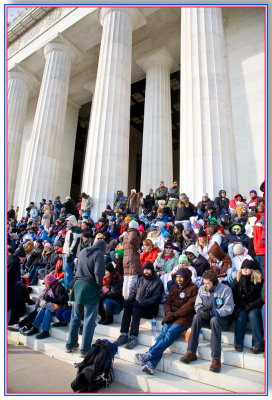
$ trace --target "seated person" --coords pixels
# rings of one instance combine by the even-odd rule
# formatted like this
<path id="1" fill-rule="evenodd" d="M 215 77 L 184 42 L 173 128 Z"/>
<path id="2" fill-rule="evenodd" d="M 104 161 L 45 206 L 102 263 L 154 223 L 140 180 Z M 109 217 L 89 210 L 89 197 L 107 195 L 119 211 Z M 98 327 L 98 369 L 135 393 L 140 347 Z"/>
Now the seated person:
<path id="1" fill-rule="evenodd" d="M 93 242 L 93 240 L 89 232 L 85 232 L 83 233 L 82 234 L 82 235 L 80 239 L 80 251 L 86 248 L 87 247 L 91 247 Z"/>
<path id="2" fill-rule="evenodd" d="M 160 275 L 164 275 L 170 273 L 173 269 L 178 263 L 178 260 L 179 256 L 174 253 L 173 248 L 173 244 L 170 240 L 166 240 L 164 246 L 164 251 L 158 254 L 158 255 L 154 263 L 154 267 L 157 274 Z"/>
<path id="3" fill-rule="evenodd" d="M 171 287 L 174 283 L 173 276 L 178 270 L 182 268 L 189 269 L 191 272 L 191 281 L 198 286 L 200 286 L 202 280 L 197 278 L 197 274 L 195 268 L 190 265 L 189 261 L 187 256 L 182 254 L 179 257 L 177 266 L 174 268 L 170 274 L 168 274 L 167 281 L 167 287 L 166 294 L 168 294 L 168 290 L 169 292 Z"/>
<path id="4" fill-rule="evenodd" d="M 26 272 L 30 270 L 32 268 L 33 264 L 37 264 L 37 263 L 41 262 L 41 260 L 43 249 L 43 243 L 42 239 L 37 239 L 35 243 L 34 248 L 30 254 L 28 256 L 25 264 L 24 269 Z"/>
<path id="5" fill-rule="evenodd" d="M 228 270 L 232 265 L 232 262 L 229 256 L 220 248 L 216 242 L 215 242 L 209 250 L 208 252 L 209 256 L 208 263 L 209 261 L 209 270 L 213 270 L 216 274 L 220 282 L 222 282 L 226 278 Z"/>
<path id="6" fill-rule="evenodd" d="M 129 224 L 131 220 L 130 216 L 126 216 L 124 219 L 124 220 L 120 227 L 120 235 L 123 235 L 124 232 L 126 232 L 129 226 Z"/>
<path id="7" fill-rule="evenodd" d="M 244 233 L 245 229 L 243 225 L 239 223 L 233 223 L 230 227 L 230 233 L 224 237 L 222 242 L 222 246 L 225 251 L 227 251 L 231 258 L 233 258 L 233 248 L 234 244 L 238 243 L 242 243 L 245 247 L 248 247 L 249 239 L 249 237 Z"/>
<path id="8" fill-rule="evenodd" d="M 96 225 L 94 232 L 94 236 L 98 235 L 96 234 L 98 233 L 102 233 L 106 231 L 107 231 L 108 225 L 107 227 L 108 222 L 107 219 L 102 217 L 102 218 L 99 219 Z"/>
<path id="9" fill-rule="evenodd" d="M 30 336 L 36 334 L 36 339 L 43 339 L 49 337 L 50 324 L 52 316 L 58 308 L 60 306 L 66 305 L 68 301 L 68 294 L 66 290 L 62 284 L 52 275 L 47 275 L 44 279 L 45 289 L 39 299 L 39 306 L 37 315 L 33 323 L 32 327 L 29 331 L 25 333 L 25 336 Z M 38 335 L 40 323 L 42 330 Z"/>
<path id="10" fill-rule="evenodd" d="M 107 230 L 114 239 L 118 239 L 118 238 L 120 235 L 120 227 L 116 224 L 116 220 L 115 216 L 110 216 L 108 217 L 109 221 L 109 226 Z"/>
<path id="11" fill-rule="evenodd" d="M 182 233 L 184 239 L 183 244 L 183 253 L 190 245 L 194 245 L 196 243 L 197 237 L 196 233 L 195 233 L 193 228 L 191 227 L 187 227 L 189 228 L 185 228 Z"/>
<path id="12" fill-rule="evenodd" d="M 152 223 L 150 227 L 150 231 L 147 236 L 147 238 L 151 240 L 153 244 L 157 246 L 161 252 L 163 251 L 164 247 L 164 243 L 165 239 L 159 228 L 156 223 Z"/>
<path id="13" fill-rule="evenodd" d="M 246 207 L 243 205 L 241 204 L 237 206 L 235 211 L 232 213 L 231 218 L 233 222 L 239 223 L 245 226 L 247 222 L 248 218 L 248 213 Z"/>
<path id="14" fill-rule="evenodd" d="M 178 225 L 174 225 L 173 230 L 172 236 L 172 240 L 174 245 L 177 250 L 176 250 L 178 253 L 182 253 L 183 248 L 183 244 L 184 240 L 182 233 L 184 229 L 183 225 L 181 224 L 176 224 Z"/>
<path id="15" fill-rule="evenodd" d="M 41 260 L 36 262 L 33 264 L 29 274 L 29 282 L 30 280 L 29 286 L 36 285 L 38 282 L 38 274 L 39 270 L 49 264 L 51 256 L 52 256 L 52 247 L 50 242 L 45 242 L 44 244 L 44 248 L 42 253 Z"/>
<path id="16" fill-rule="evenodd" d="M 63 282 L 64 278 L 63 263 L 63 248 L 60 248 L 58 251 L 58 256 L 59 258 L 56 264 L 55 270 L 53 276 L 57 278 L 59 281 Z"/>
<path id="17" fill-rule="evenodd" d="M 220 247 L 224 236 L 218 231 L 218 222 L 213 220 L 213 218 L 212 218 L 208 221 L 208 225 L 206 231 L 208 235 L 209 240 L 208 241 L 208 249 L 216 242 Z"/>
<path id="18" fill-rule="evenodd" d="M 208 205 L 203 217 L 204 225 L 207 225 L 209 220 L 214 217 L 216 218 L 217 214 L 216 211 L 212 205 Z"/>
<path id="19" fill-rule="evenodd" d="M 172 211 L 170 207 L 167 204 L 166 206 L 166 201 L 162 199 L 160 200 L 158 200 L 158 207 L 162 209 L 162 213 L 168 217 L 169 217 L 169 220 L 171 220 L 173 215 L 172 216 Z"/>
<path id="20" fill-rule="evenodd" d="M 235 322 L 235 350 L 239 352 L 243 352 L 243 344 L 247 320 L 249 320 L 252 330 L 252 346 L 248 351 L 254 354 L 258 354 L 264 352 L 264 335 L 261 310 L 264 303 L 262 296 L 263 281 L 261 272 L 256 270 L 256 266 L 253 260 L 244 259 L 240 269 L 237 274 L 237 277 L 233 280 L 232 288 L 235 306 L 234 314 Z"/>
<path id="21" fill-rule="evenodd" d="M 246 201 L 240 193 L 237 193 L 232 200 L 231 199 L 229 206 L 232 214 L 235 211 L 237 206 L 241 204 L 244 204 L 247 209 L 247 205 Z"/>
<path id="22" fill-rule="evenodd" d="M 123 307 L 124 299 L 122 295 L 123 277 L 116 272 L 111 262 L 105 268 L 105 276 L 103 279 L 103 285 L 101 289 L 99 305 L 98 312 L 101 317 L 97 324 L 107 325 L 113 323 L 113 314 L 118 314 L 122 311 Z"/>
<path id="23" fill-rule="evenodd" d="M 259 196 L 258 196 L 256 191 L 255 190 L 251 190 L 249 193 L 250 197 L 250 199 L 248 203 L 247 203 L 249 210 L 254 210 L 256 206 L 258 201 L 263 198 Z"/>
<path id="24" fill-rule="evenodd" d="M 140 257 L 141 265 L 143 266 L 147 261 L 151 261 L 154 265 L 155 260 L 156 260 L 160 250 L 159 250 L 158 246 L 154 245 L 152 241 L 149 239 L 145 239 L 143 242 L 144 250 L 141 254 Z"/>
<path id="25" fill-rule="evenodd" d="M 229 211 L 229 200 L 226 196 L 226 191 L 224 190 L 220 190 L 217 197 L 214 200 L 214 206 L 217 212 L 217 214 L 218 218 L 221 213 L 221 210 L 225 209 L 225 210 Z"/>
<path id="26" fill-rule="evenodd" d="M 208 251 L 208 237 L 207 233 L 203 230 L 200 230 L 197 236 L 197 240 L 195 245 L 197 250 L 199 253 L 200 254 L 207 259 L 209 258 Z"/>
<path id="27" fill-rule="evenodd" d="M 226 281 L 230 283 L 231 285 L 233 281 L 236 277 L 238 272 L 241 268 L 242 262 L 246 259 L 253 260 L 253 259 L 248 253 L 248 248 L 244 247 L 242 243 L 236 243 L 233 247 L 233 252 L 234 256 L 232 260 L 232 265 L 229 269 L 228 268 Z"/>
<path id="28" fill-rule="evenodd" d="M 208 270 L 203 275 L 203 284 L 199 289 L 195 304 L 195 311 L 196 313 L 193 320 L 186 354 L 180 358 L 180 361 L 187 364 L 198 359 L 196 355 L 199 338 L 199 332 L 203 325 L 210 326 L 211 330 L 211 339 L 210 341 L 212 362 L 210 366 L 210 371 L 220 373 L 221 365 L 221 334 L 222 330 L 227 330 L 231 324 L 232 320 L 232 315 L 234 308 L 234 304 L 232 292 L 230 287 L 219 282 L 217 275 L 214 271 Z"/>
<path id="29" fill-rule="evenodd" d="M 44 279 L 44 278 L 47 274 L 51 274 L 54 273 L 57 261 L 59 260 L 59 250 L 62 246 L 61 245 L 61 241 L 56 241 L 58 242 L 54 242 L 54 252 L 51 253 L 51 258 L 50 256 L 49 261 L 47 264 L 44 268 L 39 269 L 38 274 L 38 278 L 40 279 Z"/>
<path id="30" fill-rule="evenodd" d="M 169 221 L 170 219 L 167 215 L 163 213 L 163 209 L 159 207 L 157 210 L 157 215 L 156 220 L 157 222 L 161 222 L 161 221 L 165 223 Z"/>
<path id="31" fill-rule="evenodd" d="M 190 327 L 191 325 L 194 314 L 194 305 L 198 290 L 198 289 L 191 281 L 191 271 L 187 269 L 182 268 L 177 270 L 173 277 L 175 283 L 171 288 L 168 296 L 164 304 L 164 312 L 165 316 L 163 322 L 163 327 L 160 335 L 153 346 L 146 353 L 140 354 L 141 353 L 136 354 L 137 359 L 143 367 L 142 371 L 153 376 L 154 370 L 162 357 L 164 350 L 168 348 L 175 340 L 177 340 L 181 333 Z"/>
<path id="32" fill-rule="evenodd" d="M 205 214 L 209 208 L 214 209 L 214 202 L 208 197 L 208 193 L 204 193 L 200 202 L 198 202 L 197 207 L 197 214 L 201 217 L 199 218 L 203 218 Z"/>
<path id="33" fill-rule="evenodd" d="M 185 254 L 188 258 L 189 262 L 191 265 L 196 271 L 198 277 L 202 277 L 203 273 L 209 268 L 209 264 L 206 258 L 201 255 L 198 251 L 195 245 L 191 245 L 185 250 Z"/>
<path id="34" fill-rule="evenodd" d="M 70 321 L 71 317 L 72 309 L 72 303 L 68 301 L 68 305 L 65 305 L 57 309 L 55 315 L 58 320 L 59 321 L 54 323 L 53 322 L 52 327 L 58 327 L 67 326 Z"/>
<path id="35" fill-rule="evenodd" d="M 124 304 L 124 310 L 121 325 L 121 334 L 118 339 L 114 343 L 118 346 L 125 344 L 126 349 L 133 349 L 137 344 L 137 338 L 139 330 L 140 320 L 141 317 L 150 319 L 157 315 L 159 305 L 163 292 L 163 285 L 159 277 L 155 273 L 153 264 L 149 260 L 143 267 L 143 274 L 138 279 L 134 285 L 127 299 Z M 130 327 L 130 337 L 128 334 Z"/>
<path id="36" fill-rule="evenodd" d="M 145 229 L 147 229 L 150 225 L 150 221 L 148 217 L 148 212 L 146 208 L 144 208 L 143 207 L 142 212 L 139 216 L 139 220 L 143 223 L 144 223 Z"/>

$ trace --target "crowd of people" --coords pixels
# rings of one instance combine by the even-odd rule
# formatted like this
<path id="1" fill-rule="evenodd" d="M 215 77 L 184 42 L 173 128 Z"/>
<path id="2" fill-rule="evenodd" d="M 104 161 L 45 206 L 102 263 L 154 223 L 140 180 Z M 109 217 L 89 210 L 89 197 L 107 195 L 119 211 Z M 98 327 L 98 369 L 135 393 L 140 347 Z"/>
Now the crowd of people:
<path id="1" fill-rule="evenodd" d="M 58 322 L 52 324 L 57 327 L 69 325 L 69 333 L 65 351 L 69 353 L 79 348 L 78 335 L 82 334 L 80 353 L 84 358 L 91 346 L 98 313 L 100 318 L 98 324 L 108 325 L 114 322 L 113 316 L 123 311 L 119 337 L 115 343 L 130 350 L 136 346 L 141 318 L 153 319 L 157 316 L 159 305 L 163 304 L 164 314 L 162 331 L 147 353 L 138 353 L 137 358 L 146 374 L 153 374 L 165 350 L 186 330 L 191 329 L 186 354 L 179 360 L 184 363 L 196 361 L 199 336 L 202 326 L 209 326 L 211 330 L 211 371 L 219 372 L 221 368 L 221 331 L 229 328 L 234 320 L 235 329 L 235 350 L 241 353 L 248 320 L 252 329 L 252 345 L 248 351 L 255 354 L 264 352 L 264 322 L 265 318 L 264 293 L 265 267 L 265 207 L 264 182 L 260 188 L 264 195 L 258 196 L 256 190 L 250 190 L 248 202 L 239 192 L 230 201 L 225 190 L 221 190 L 213 201 L 205 192 L 197 205 L 190 202 L 186 193 L 181 193 L 176 181 L 169 190 L 162 181 L 154 192 L 151 188 L 146 196 L 133 189 L 127 198 L 121 190 L 117 191 L 112 205 L 107 205 L 97 222 L 93 221 L 91 211 L 93 202 L 89 194 L 83 193 L 77 202 L 67 196 L 63 204 L 59 196 L 54 201 L 42 199 L 38 208 L 32 201 L 19 219 L 19 210 L 11 206 L 7 214 L 8 247 L 8 329 L 18 331 L 28 336 L 36 334 L 36 339 L 43 339 L 49 336 L 52 316 L 56 315 Z M 40 278 L 45 286 L 31 313 L 26 316 L 26 303 L 33 304 L 29 294 Z"/>

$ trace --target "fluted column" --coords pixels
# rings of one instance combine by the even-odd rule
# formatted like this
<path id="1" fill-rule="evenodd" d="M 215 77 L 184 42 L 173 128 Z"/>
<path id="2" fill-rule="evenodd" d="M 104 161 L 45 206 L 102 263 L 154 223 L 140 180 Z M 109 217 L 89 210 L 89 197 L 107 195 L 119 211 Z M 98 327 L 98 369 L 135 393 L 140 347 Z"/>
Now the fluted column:
<path id="1" fill-rule="evenodd" d="M 121 190 L 127 193 L 128 177 L 129 146 L 130 106 L 131 74 L 132 30 L 137 27 L 142 16 L 139 10 L 126 8 L 118 9 L 102 8 L 99 16 L 103 29 L 95 90 L 93 100 L 84 167 L 82 190 L 90 195 L 93 199 L 92 219 L 96 220 L 108 204 L 112 204 L 115 192 Z"/>
<path id="2" fill-rule="evenodd" d="M 14 200 L 15 189 L 21 145 L 24 127 L 24 123 L 29 94 L 29 78 L 25 73 L 13 71 L 8 73 L 8 206 L 12 205 Z"/>
<path id="3" fill-rule="evenodd" d="M 180 188 L 189 195 L 192 201 L 198 202 L 206 191 L 212 199 L 220 189 L 225 189 L 230 196 L 236 193 L 237 187 L 236 161 L 230 90 L 226 54 L 226 50 L 221 9 L 219 8 L 182 8 L 181 31 L 181 104 L 180 159 Z"/>
<path id="4" fill-rule="evenodd" d="M 142 156 L 141 179 L 141 192 L 147 194 L 150 187 L 156 188 L 162 179 L 167 187 L 172 183 L 173 175 L 172 138 L 171 105 L 170 76 L 170 71 L 173 64 L 173 58 L 166 46 L 165 46 L 138 59 L 137 63 L 146 73 L 146 81 L 144 119 Z"/>
<path id="5" fill-rule="evenodd" d="M 20 200 L 20 209 L 24 212 L 25 206 L 31 201 L 38 202 L 43 198 L 52 199 L 56 196 L 57 190 L 57 175 L 62 149 L 60 145 L 63 139 L 66 109 L 67 105 L 69 82 L 72 57 L 72 53 L 69 47 L 61 43 L 49 43 L 44 48 L 44 53 L 46 61 L 35 116 L 31 136 L 30 155 L 26 170 L 24 183 L 22 181 Z"/>

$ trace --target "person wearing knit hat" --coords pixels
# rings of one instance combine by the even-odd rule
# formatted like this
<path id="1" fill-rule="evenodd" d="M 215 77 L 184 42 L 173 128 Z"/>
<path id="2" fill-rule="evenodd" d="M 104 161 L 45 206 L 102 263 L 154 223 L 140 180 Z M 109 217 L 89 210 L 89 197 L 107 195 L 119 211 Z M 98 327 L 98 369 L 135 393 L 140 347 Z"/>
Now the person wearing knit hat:
<path id="1" fill-rule="evenodd" d="M 57 278 L 50 274 L 49 274 L 44 277 L 45 289 L 41 295 L 39 299 L 39 304 L 38 313 L 34 321 L 31 329 L 23 334 L 26 336 L 30 336 L 36 334 L 36 339 L 43 339 L 49 337 L 50 324 L 53 314 L 59 307 L 64 306 L 68 304 L 68 294 L 63 285 L 59 282 Z M 41 331 L 40 334 L 38 329 L 41 324 Z"/>
<path id="2" fill-rule="evenodd" d="M 259 196 L 258 197 L 256 190 L 252 190 L 249 192 L 250 198 L 250 199 L 248 203 L 247 204 L 250 210 L 254 210 L 255 206 L 256 208 L 257 202 L 261 199 L 263 198 Z"/>
<path id="3" fill-rule="evenodd" d="M 245 233 L 245 229 L 243 224 L 239 223 L 233 223 L 230 227 L 230 233 L 226 235 L 223 239 L 222 244 L 223 249 L 227 250 L 231 258 L 233 258 L 234 254 L 233 255 L 233 250 L 235 243 L 241 243 L 244 247 L 248 247 L 249 242 L 249 238 Z"/>
<path id="4" fill-rule="evenodd" d="M 130 212 L 130 213 L 137 214 L 138 216 L 139 212 L 140 202 L 140 198 L 137 194 L 136 189 L 132 189 L 131 192 L 130 196 L 128 197 L 128 201 L 127 205 Z"/>
<path id="5" fill-rule="evenodd" d="M 253 260 L 245 259 L 242 263 L 241 268 L 238 272 L 236 277 L 233 281 L 232 285 L 232 289 L 235 302 L 235 311 L 234 315 L 235 319 L 235 325 L 234 346 L 236 351 L 241 352 L 243 351 L 244 337 L 246 330 L 247 319 L 251 325 L 252 333 L 252 347 L 250 347 L 249 352 L 254 354 L 258 354 L 264 352 L 264 333 L 262 319 L 261 309 L 264 303 L 262 296 L 263 280 L 261 271 L 256 270 L 256 265 Z"/>
<path id="6" fill-rule="evenodd" d="M 157 315 L 159 305 L 163 292 L 163 285 L 159 277 L 154 272 L 153 264 L 149 261 L 141 268 L 142 275 L 136 279 L 137 280 L 124 304 L 124 311 L 122 319 L 120 332 L 122 333 L 114 343 L 118 346 L 125 344 L 125 348 L 130 349 L 134 348 L 137 344 L 137 337 L 139 332 L 140 318 L 151 318 Z M 126 238 L 128 236 L 129 232 L 125 237 Z"/>
<path id="7" fill-rule="evenodd" d="M 145 353 L 140 353 L 136 354 L 136 357 L 142 366 L 142 371 L 150 375 L 154 375 L 154 370 L 158 364 L 162 357 L 163 353 L 180 335 L 183 332 L 191 326 L 192 321 L 194 314 L 194 305 L 198 289 L 191 281 L 191 275 L 190 271 L 182 268 L 183 269 L 178 270 L 174 278 L 176 283 L 172 286 L 164 304 L 164 313 L 165 315 L 162 323 L 163 325 L 161 333 L 152 347 Z"/>
<path id="8" fill-rule="evenodd" d="M 136 221 L 132 220 L 131 222 L 130 220 L 129 227 L 129 228 L 138 229 L 139 225 Z"/>
<path id="9" fill-rule="evenodd" d="M 199 279 L 198 280 L 196 271 L 194 267 L 190 265 L 190 263 L 186 254 L 183 254 L 178 257 L 178 263 L 176 267 L 172 270 L 168 277 L 167 282 L 167 291 L 170 291 L 170 289 L 174 282 L 174 276 L 181 268 L 189 270 L 191 275 L 191 281 L 199 287 L 201 283 L 201 279 Z"/>
<path id="10" fill-rule="evenodd" d="M 189 264 L 189 261 L 187 256 L 183 254 L 181 255 L 180 255 L 178 260 L 180 264 Z"/>
<path id="11" fill-rule="evenodd" d="M 109 226 L 107 230 L 111 235 L 114 239 L 118 239 L 120 235 L 120 228 L 116 221 L 115 217 L 111 216 L 109 218 Z"/>

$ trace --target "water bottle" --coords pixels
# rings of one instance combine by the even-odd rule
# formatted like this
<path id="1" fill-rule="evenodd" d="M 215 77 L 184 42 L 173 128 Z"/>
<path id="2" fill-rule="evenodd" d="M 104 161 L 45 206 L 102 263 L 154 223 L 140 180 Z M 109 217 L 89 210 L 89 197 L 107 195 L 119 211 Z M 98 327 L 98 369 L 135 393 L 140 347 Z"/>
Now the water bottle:
<path id="1" fill-rule="evenodd" d="M 151 325 L 151 329 L 154 334 L 156 333 L 156 320 L 155 316 L 153 316 Z"/>
<path id="2" fill-rule="evenodd" d="M 204 341 L 203 329 L 200 329 L 199 336 L 199 343 L 203 343 Z"/>
<path id="3" fill-rule="evenodd" d="M 185 341 L 187 344 L 191 333 L 191 328 L 190 328 L 186 331 L 185 336 Z"/>

